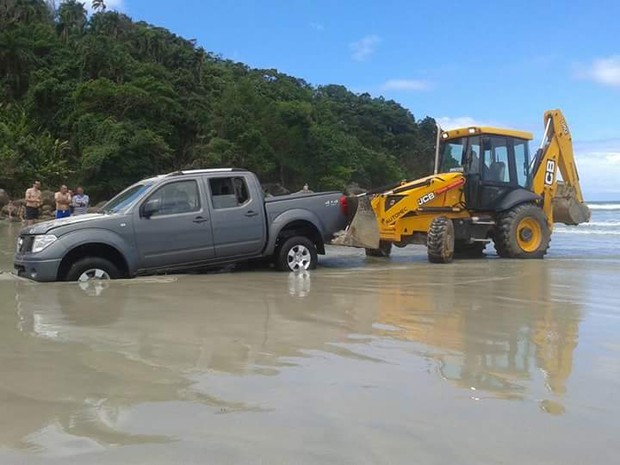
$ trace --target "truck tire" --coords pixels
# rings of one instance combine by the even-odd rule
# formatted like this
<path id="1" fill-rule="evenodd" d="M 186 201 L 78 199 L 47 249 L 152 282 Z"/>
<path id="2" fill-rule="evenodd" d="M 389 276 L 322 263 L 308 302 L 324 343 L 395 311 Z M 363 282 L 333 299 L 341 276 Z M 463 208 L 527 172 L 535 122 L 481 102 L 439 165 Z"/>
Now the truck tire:
<path id="1" fill-rule="evenodd" d="M 486 242 L 474 242 L 470 244 L 465 243 L 460 241 L 455 241 L 454 254 L 457 258 L 476 258 L 483 257 L 486 246 Z"/>
<path id="2" fill-rule="evenodd" d="M 428 260 L 432 263 L 449 263 L 453 260 L 455 239 L 454 228 L 452 221 L 444 216 L 440 216 L 433 219 L 428 232 L 427 241 L 427 246 Z"/>
<path id="3" fill-rule="evenodd" d="M 387 241 L 380 241 L 378 249 L 365 248 L 366 256 L 371 257 L 389 257 L 391 253 L 392 243 Z"/>
<path id="4" fill-rule="evenodd" d="M 318 256 L 315 244 L 309 239 L 303 236 L 294 236 L 285 240 L 280 248 L 279 247 L 275 255 L 275 260 L 276 266 L 279 270 L 291 272 L 310 270 L 317 268 Z"/>
<path id="5" fill-rule="evenodd" d="M 500 257 L 529 259 L 534 258 L 543 258 L 548 249 L 551 235 L 545 214 L 540 207 L 530 203 L 518 205 L 503 213 L 498 217 L 494 243 L 497 253 Z"/>
<path id="6" fill-rule="evenodd" d="M 120 273 L 118 269 L 113 263 L 106 259 L 99 257 L 86 257 L 76 261 L 70 268 L 65 278 L 66 281 L 86 281 L 98 279 L 115 279 L 119 277 Z"/>

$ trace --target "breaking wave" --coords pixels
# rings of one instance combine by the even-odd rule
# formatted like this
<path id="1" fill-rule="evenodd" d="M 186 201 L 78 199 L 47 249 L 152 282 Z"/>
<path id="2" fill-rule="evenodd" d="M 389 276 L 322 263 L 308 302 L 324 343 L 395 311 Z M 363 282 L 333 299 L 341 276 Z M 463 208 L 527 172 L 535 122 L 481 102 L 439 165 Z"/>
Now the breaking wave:
<path id="1" fill-rule="evenodd" d="M 616 210 L 620 210 L 620 203 L 588 203 L 586 202 L 588 206 L 591 210 L 605 210 L 609 211 Z"/>

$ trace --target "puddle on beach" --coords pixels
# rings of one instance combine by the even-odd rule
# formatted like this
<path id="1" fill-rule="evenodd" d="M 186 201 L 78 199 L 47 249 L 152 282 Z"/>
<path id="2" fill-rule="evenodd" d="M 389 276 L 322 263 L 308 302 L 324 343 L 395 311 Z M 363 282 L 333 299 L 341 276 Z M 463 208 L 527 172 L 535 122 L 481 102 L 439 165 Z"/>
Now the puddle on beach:
<path id="1" fill-rule="evenodd" d="M 263 269 L 194 275 L 157 276 L 81 286 L 76 283 L 37 284 L 0 273 L 0 463 L 273 463 L 318 464 L 413 463 L 614 463 L 620 450 L 615 436 L 620 429 L 620 404 L 616 401 L 620 380 L 618 260 L 590 258 L 581 260 L 554 258 L 536 261 L 486 259 L 455 262 L 447 267 L 427 264 L 423 249 L 407 248 L 388 260 L 364 258 L 358 250 L 332 249 L 316 272 L 287 275 Z M 0 225 L 0 269 L 9 272 L 16 228 Z"/>

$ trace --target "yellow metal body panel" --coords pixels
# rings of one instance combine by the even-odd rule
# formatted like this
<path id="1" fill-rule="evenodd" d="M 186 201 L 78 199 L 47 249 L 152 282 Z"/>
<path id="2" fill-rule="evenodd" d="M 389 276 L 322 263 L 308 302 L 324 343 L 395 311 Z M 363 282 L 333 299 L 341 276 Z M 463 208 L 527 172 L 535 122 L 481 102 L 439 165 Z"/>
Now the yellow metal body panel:
<path id="1" fill-rule="evenodd" d="M 528 132 L 516 130 L 491 127 L 481 126 L 470 126 L 472 127 L 454 129 L 443 131 L 442 136 L 442 140 L 448 140 L 463 137 L 477 135 L 496 135 L 505 136 L 528 140 L 533 140 L 533 134 Z"/>
<path id="2" fill-rule="evenodd" d="M 417 235 L 426 235 L 433 219 L 439 216 L 443 216 L 453 219 L 464 219 L 473 217 L 465 202 L 464 186 L 467 178 L 461 173 L 452 172 L 433 175 L 412 181 L 404 182 L 391 190 L 373 196 L 370 205 L 375 214 L 381 240 L 399 243 L 416 242 Z M 557 176 L 557 169 L 561 173 L 564 184 L 565 197 L 570 200 L 562 210 L 569 218 L 571 213 L 576 211 L 579 221 L 560 221 L 569 224 L 576 224 L 589 220 L 589 212 L 583 201 L 573 153 L 571 137 L 565 119 L 559 110 L 546 111 L 544 118 L 546 126 L 545 139 L 541 159 L 536 162 L 532 175 L 531 191 L 540 196 L 542 200 L 537 202 L 545 213 L 550 231 L 554 222 L 554 202 L 557 222 L 560 218 L 556 195 L 559 191 Z M 498 135 L 530 141 L 534 137 L 529 132 L 498 128 L 474 126 L 442 132 L 442 140 L 479 135 Z M 491 212 L 475 212 L 476 217 L 483 215 L 494 219 L 497 213 Z"/>
<path id="3" fill-rule="evenodd" d="M 557 170 L 560 171 L 564 183 L 570 186 L 574 191 L 575 200 L 579 203 L 584 204 L 583 194 L 581 190 L 573 152 L 572 139 L 566 120 L 560 110 L 551 110 L 544 113 L 544 117 L 547 139 L 543 157 L 537 169 L 533 174 L 532 191 L 542 196 L 542 207 L 547 219 L 549 227 L 553 228 L 554 218 L 553 201 L 558 190 Z"/>
<path id="4" fill-rule="evenodd" d="M 402 184 L 396 188 L 376 196 L 371 201 L 372 208 L 376 213 L 381 239 L 385 241 L 399 242 L 417 233 L 426 234 L 433 219 L 440 215 L 453 219 L 470 217 L 470 213 L 465 209 L 463 186 L 466 178 L 460 173 L 446 173 L 430 176 Z"/>

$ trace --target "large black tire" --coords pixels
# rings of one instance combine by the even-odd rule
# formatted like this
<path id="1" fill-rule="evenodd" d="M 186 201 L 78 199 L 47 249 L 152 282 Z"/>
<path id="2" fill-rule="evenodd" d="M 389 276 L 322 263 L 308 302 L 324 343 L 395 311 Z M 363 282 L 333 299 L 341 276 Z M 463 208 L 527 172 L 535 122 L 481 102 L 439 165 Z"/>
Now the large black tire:
<path id="1" fill-rule="evenodd" d="M 391 253 L 392 247 L 392 243 L 385 241 L 380 241 L 379 248 L 375 249 L 365 248 L 366 256 L 373 257 L 389 257 Z"/>
<path id="2" fill-rule="evenodd" d="M 546 217 L 541 208 L 531 203 L 519 205 L 503 213 L 498 217 L 494 241 L 495 248 L 499 257 L 528 259 L 535 258 L 543 258 L 549 247 L 551 233 L 548 226 Z"/>
<path id="3" fill-rule="evenodd" d="M 428 260 L 432 263 L 449 263 L 453 260 L 455 239 L 454 228 L 452 221 L 445 216 L 440 216 L 433 219 L 428 232 L 427 241 Z"/>
<path id="4" fill-rule="evenodd" d="M 486 242 L 474 242 L 470 244 L 460 241 L 456 241 L 454 248 L 454 256 L 458 258 L 479 258 L 484 256 L 484 251 L 486 247 Z"/>
<path id="5" fill-rule="evenodd" d="M 282 271 L 294 272 L 298 271 L 311 270 L 316 268 L 318 260 L 318 255 L 315 244 L 309 239 L 303 236 L 294 236 L 285 240 L 281 246 L 277 250 L 275 254 L 275 263 L 277 268 Z"/>
<path id="6" fill-rule="evenodd" d="M 70 268 L 65 278 L 66 281 L 85 281 L 87 277 L 90 279 L 116 279 L 120 277 L 120 273 L 118 269 L 113 263 L 106 259 L 99 257 L 86 257 L 76 261 Z"/>

